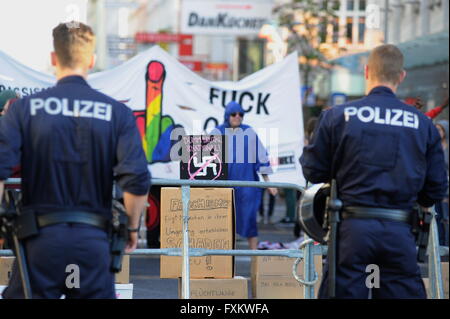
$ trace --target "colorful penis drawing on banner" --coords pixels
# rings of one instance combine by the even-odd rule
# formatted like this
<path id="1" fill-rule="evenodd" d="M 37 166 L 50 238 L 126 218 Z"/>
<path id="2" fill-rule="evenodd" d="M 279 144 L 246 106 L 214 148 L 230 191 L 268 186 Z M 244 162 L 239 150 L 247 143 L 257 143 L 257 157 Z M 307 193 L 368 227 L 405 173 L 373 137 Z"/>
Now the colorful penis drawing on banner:
<path id="1" fill-rule="evenodd" d="M 147 70 L 145 78 L 146 82 L 146 103 L 145 110 L 135 111 L 134 113 L 139 131 L 141 135 L 142 142 L 148 163 L 163 162 L 167 162 L 171 161 L 170 156 L 170 151 L 171 147 L 175 141 L 171 141 L 170 136 L 174 128 L 183 126 L 175 124 L 173 119 L 168 115 L 164 115 L 162 106 L 164 93 L 163 88 L 166 75 L 166 71 L 164 66 L 161 62 L 153 60 L 148 63 Z"/>

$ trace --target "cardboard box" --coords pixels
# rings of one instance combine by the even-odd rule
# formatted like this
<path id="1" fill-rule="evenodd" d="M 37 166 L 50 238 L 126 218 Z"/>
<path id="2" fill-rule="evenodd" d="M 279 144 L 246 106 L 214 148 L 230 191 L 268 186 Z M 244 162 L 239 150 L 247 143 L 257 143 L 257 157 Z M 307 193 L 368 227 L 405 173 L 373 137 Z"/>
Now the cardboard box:
<path id="1" fill-rule="evenodd" d="M 117 299 L 133 299 L 133 284 L 115 284 L 115 288 L 116 296 Z"/>
<path id="2" fill-rule="evenodd" d="M 252 258 L 252 294 L 254 299 L 304 299 L 304 287 L 295 278 L 292 273 L 292 268 L 296 258 L 272 256 L 261 256 Z M 314 255 L 315 269 L 318 274 L 319 278 L 314 287 L 315 296 L 317 297 L 322 275 L 322 256 Z M 297 274 L 304 278 L 303 273 L 303 261 L 297 266 Z"/>
<path id="3" fill-rule="evenodd" d="M 248 299 L 248 281 L 245 277 L 237 276 L 231 279 L 190 279 L 190 299 Z M 178 295 L 180 299 L 182 296 L 181 290 L 182 288 L 182 280 L 180 277 L 178 287 Z"/>
<path id="4" fill-rule="evenodd" d="M 264 275 L 288 275 L 292 274 L 292 267 L 297 258 L 291 258 L 279 256 L 260 256 L 252 258 L 252 269 L 255 274 Z M 322 273 L 322 256 L 316 255 L 313 257 L 315 258 L 314 263 L 315 263 L 316 271 Z M 300 262 L 297 268 L 297 272 L 298 274 L 302 273 L 303 269 L 303 262 Z"/>
<path id="5" fill-rule="evenodd" d="M 303 286 L 300 285 L 293 276 L 269 276 L 261 275 L 256 278 L 255 287 L 253 292 L 254 296 L 254 299 L 304 299 L 304 291 Z"/>
<path id="6" fill-rule="evenodd" d="M 10 277 L 11 277 L 13 263 L 15 259 L 15 257 L 0 257 L 0 285 L 8 285 Z"/>
<path id="7" fill-rule="evenodd" d="M 233 188 L 191 188 L 190 192 L 189 231 L 190 248 L 220 249 L 227 250 L 235 249 L 234 232 L 234 201 Z M 161 188 L 161 248 L 182 248 L 183 239 L 182 226 L 182 204 L 180 188 Z M 234 275 L 234 256 L 207 256 L 203 257 L 190 257 L 190 278 L 216 278 L 231 279 Z M 182 269 L 182 257 L 174 256 L 161 256 L 160 269 L 160 278 L 176 278 L 181 277 Z"/>
<path id="8" fill-rule="evenodd" d="M 120 284 L 127 284 L 129 283 L 130 271 L 130 255 L 124 255 L 123 257 L 122 264 L 122 268 L 120 272 L 116 274 L 115 275 L 115 283 Z"/>

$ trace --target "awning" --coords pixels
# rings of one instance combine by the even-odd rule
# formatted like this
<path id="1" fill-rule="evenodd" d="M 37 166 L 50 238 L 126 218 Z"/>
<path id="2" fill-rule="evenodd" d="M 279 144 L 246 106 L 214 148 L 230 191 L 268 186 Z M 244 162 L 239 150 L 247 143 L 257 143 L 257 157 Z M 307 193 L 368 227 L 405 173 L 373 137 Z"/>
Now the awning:
<path id="1" fill-rule="evenodd" d="M 405 57 L 404 66 L 406 70 L 426 66 L 448 63 L 449 59 L 449 35 L 448 31 L 445 31 L 417 38 L 416 39 L 401 43 L 398 46 L 404 55 Z"/>
<path id="2" fill-rule="evenodd" d="M 416 68 L 440 64 L 449 62 L 449 35 L 448 31 L 445 31 L 437 33 L 431 34 L 398 44 L 397 47 L 401 50 L 405 57 L 404 66 L 405 70 Z M 352 73 L 363 74 L 364 70 L 364 65 L 367 61 L 369 51 L 360 53 L 348 55 L 332 60 L 333 63 L 347 69 Z"/>

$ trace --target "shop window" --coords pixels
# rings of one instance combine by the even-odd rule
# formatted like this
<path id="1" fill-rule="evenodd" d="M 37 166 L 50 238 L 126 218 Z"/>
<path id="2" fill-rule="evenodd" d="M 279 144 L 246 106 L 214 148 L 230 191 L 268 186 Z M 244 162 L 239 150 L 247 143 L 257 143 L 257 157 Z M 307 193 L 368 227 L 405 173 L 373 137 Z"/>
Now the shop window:
<path id="1" fill-rule="evenodd" d="M 359 3 L 359 11 L 365 11 L 366 9 L 366 0 L 360 0 Z"/>
<path id="2" fill-rule="evenodd" d="M 359 19 L 358 30 L 358 42 L 360 43 L 364 43 L 365 25 L 365 19 L 364 17 L 360 17 Z"/>
<path id="3" fill-rule="evenodd" d="M 335 18 L 332 23 L 333 27 L 333 31 L 332 40 L 333 43 L 338 43 L 339 39 L 339 19 L 337 18 Z"/>
<path id="4" fill-rule="evenodd" d="M 320 43 L 325 43 L 327 38 L 327 21 L 325 18 L 321 18 L 318 27 L 318 33 L 320 41 Z"/>
<path id="5" fill-rule="evenodd" d="M 351 44 L 353 41 L 353 18 L 349 17 L 348 17 L 346 21 L 346 39 L 348 44 Z"/>
<path id="6" fill-rule="evenodd" d="M 264 67 L 264 41 L 260 40 L 239 39 L 239 60 L 238 64 L 239 66 L 238 70 L 240 79 L 261 69 Z"/>
<path id="7" fill-rule="evenodd" d="M 354 9 L 354 2 L 356 1 L 352 0 L 347 0 L 347 10 L 349 11 L 353 11 Z"/>

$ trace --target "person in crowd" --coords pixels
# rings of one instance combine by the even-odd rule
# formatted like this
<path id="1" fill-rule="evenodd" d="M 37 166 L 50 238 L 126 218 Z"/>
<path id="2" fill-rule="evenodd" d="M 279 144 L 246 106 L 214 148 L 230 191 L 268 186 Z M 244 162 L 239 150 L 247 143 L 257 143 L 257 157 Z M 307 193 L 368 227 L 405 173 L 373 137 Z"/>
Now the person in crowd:
<path id="1" fill-rule="evenodd" d="M 267 152 L 258 137 L 255 131 L 249 126 L 243 123 L 244 115 L 244 111 L 241 105 L 235 101 L 231 101 L 226 105 L 224 119 L 224 123 L 215 128 L 210 135 L 225 135 L 228 149 L 228 180 L 255 181 L 259 180 L 260 173 L 265 181 L 269 181 L 268 174 L 272 173 Z M 257 238 L 258 234 L 257 227 L 257 214 L 261 204 L 261 189 L 248 187 L 235 187 L 236 219 L 236 233 L 247 239 L 248 243 L 250 249 L 257 249 L 258 242 Z M 268 191 L 274 196 L 278 193 L 276 188 L 268 188 Z"/>
<path id="2" fill-rule="evenodd" d="M 439 233 L 439 239 L 440 245 L 449 246 L 449 191 L 447 187 L 447 193 L 445 198 L 440 202 L 436 204 L 437 221 Z M 446 167 L 445 173 L 448 180 L 449 172 L 449 122 L 446 120 L 438 120 L 435 124 L 439 132 L 441 139 L 441 144 L 444 152 Z"/>
<path id="3" fill-rule="evenodd" d="M 262 191 L 261 200 L 261 204 L 260 208 L 259 213 L 263 221 L 263 224 L 268 224 L 273 223 L 272 217 L 273 217 L 274 208 L 276 199 L 276 196 L 273 195 L 265 190 Z M 269 199 L 267 211 L 267 214 L 265 214 L 265 202 L 264 204 L 265 194 L 268 193 Z"/>
<path id="4" fill-rule="evenodd" d="M 0 116 L 4 116 L 6 113 L 9 107 L 15 100 L 19 98 L 19 96 L 15 91 L 11 90 L 5 90 L 0 92 Z"/>
<path id="5" fill-rule="evenodd" d="M 448 107 L 449 103 L 449 98 L 447 97 L 445 101 L 440 105 L 430 110 L 425 112 L 425 115 L 432 119 L 434 119 L 440 114 Z M 405 103 L 413 106 L 420 110 L 424 107 L 424 103 L 420 96 L 415 98 L 409 98 L 405 99 Z"/>

